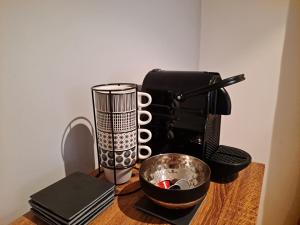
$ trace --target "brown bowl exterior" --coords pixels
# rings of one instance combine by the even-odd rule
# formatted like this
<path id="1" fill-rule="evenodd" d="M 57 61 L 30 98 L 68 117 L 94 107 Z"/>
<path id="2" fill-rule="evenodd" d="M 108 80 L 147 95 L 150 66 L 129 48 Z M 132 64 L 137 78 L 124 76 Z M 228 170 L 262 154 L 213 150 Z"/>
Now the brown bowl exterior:
<path id="1" fill-rule="evenodd" d="M 155 203 L 163 207 L 170 209 L 178 209 L 176 210 L 186 209 L 194 206 L 202 202 L 204 199 L 206 195 L 203 196 L 199 199 L 192 202 L 184 203 L 172 203 L 160 201 L 151 197 L 147 195 L 146 196 Z"/>
<path id="2" fill-rule="evenodd" d="M 201 202 L 204 198 L 208 190 L 210 182 L 210 170 L 207 164 L 197 158 L 190 156 L 182 154 L 172 153 L 162 154 L 151 157 L 143 162 L 141 166 L 139 175 L 140 179 L 140 183 L 143 191 L 151 200 L 160 205 L 167 208 L 178 209 L 184 208 L 188 208 Z M 190 171 L 189 176 L 192 185 L 191 189 L 181 190 L 176 190 L 164 189 L 159 187 L 152 183 L 153 181 L 153 174 L 165 169 L 177 171 L 177 170 Z M 180 177 L 185 179 L 188 177 Z"/>

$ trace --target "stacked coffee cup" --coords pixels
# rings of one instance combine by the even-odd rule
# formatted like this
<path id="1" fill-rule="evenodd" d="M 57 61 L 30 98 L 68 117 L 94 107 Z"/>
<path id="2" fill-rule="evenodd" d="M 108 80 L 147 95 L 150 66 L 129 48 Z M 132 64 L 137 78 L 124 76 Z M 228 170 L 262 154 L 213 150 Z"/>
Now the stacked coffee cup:
<path id="1" fill-rule="evenodd" d="M 140 128 L 140 125 L 146 125 L 151 121 L 152 117 L 150 112 L 142 109 L 143 107 L 147 107 L 151 102 L 151 96 L 146 93 L 137 91 L 137 84 L 106 84 L 92 87 L 94 102 L 94 109 L 96 120 L 96 129 L 98 144 L 99 161 L 104 170 L 105 177 L 110 181 L 117 184 L 121 184 L 126 182 L 131 178 L 132 168 L 136 163 L 138 159 L 147 159 L 151 154 L 151 148 L 143 144 L 147 142 L 151 139 L 152 135 L 150 131 L 146 129 Z M 142 103 L 142 99 L 147 101 Z"/>

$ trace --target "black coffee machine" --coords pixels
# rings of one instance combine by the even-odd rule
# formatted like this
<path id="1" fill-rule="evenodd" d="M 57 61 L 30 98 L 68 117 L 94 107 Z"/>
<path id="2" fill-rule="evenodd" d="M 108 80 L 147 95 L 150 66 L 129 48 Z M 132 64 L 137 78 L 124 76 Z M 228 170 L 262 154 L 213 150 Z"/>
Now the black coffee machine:
<path id="1" fill-rule="evenodd" d="M 183 153 L 197 157 L 205 161 L 210 166 L 212 173 L 211 177 L 213 181 L 222 182 L 229 182 L 233 180 L 238 176 L 238 172 L 248 166 L 251 161 L 251 156 L 246 152 L 240 149 L 223 145 L 219 145 L 220 133 L 221 115 L 229 115 L 231 112 L 231 102 L 228 94 L 224 87 L 231 85 L 244 80 L 244 75 L 239 75 L 222 80 L 220 74 L 212 72 L 180 71 L 170 71 L 155 69 L 147 74 L 143 81 L 142 90 L 148 93 L 152 96 L 152 104 L 147 108 L 152 114 L 152 122 L 146 127 L 152 131 L 152 138 L 149 144 L 154 155 L 156 154 L 172 152 Z"/>

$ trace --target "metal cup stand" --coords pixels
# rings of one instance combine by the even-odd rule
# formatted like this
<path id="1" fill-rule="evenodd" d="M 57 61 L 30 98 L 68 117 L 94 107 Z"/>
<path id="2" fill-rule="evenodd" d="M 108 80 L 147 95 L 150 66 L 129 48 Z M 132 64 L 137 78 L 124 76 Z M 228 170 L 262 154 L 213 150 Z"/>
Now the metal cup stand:
<path id="1" fill-rule="evenodd" d="M 114 129 L 113 112 L 112 91 L 110 90 L 104 90 L 108 92 L 109 98 L 110 108 L 109 112 L 110 116 L 110 120 L 112 140 L 113 163 L 114 177 L 114 185 L 118 185 L 116 181 L 116 170 L 121 169 L 126 169 L 132 167 L 134 167 L 138 160 L 139 160 L 138 153 L 138 127 L 139 129 L 138 120 L 138 87 L 136 84 L 124 83 L 113 83 L 109 84 L 97 85 L 91 88 L 93 104 L 93 110 L 95 127 L 96 137 L 97 150 L 98 162 L 98 172 L 97 177 L 99 177 L 101 173 L 101 153 L 99 145 L 98 135 L 96 111 L 97 110 L 95 106 L 95 94 L 97 91 L 96 89 L 99 87 L 109 85 L 131 85 L 135 87 L 126 88 L 117 90 L 113 90 L 113 92 L 130 90 L 131 89 L 135 88 L 136 98 L 136 146 L 137 150 L 136 159 L 135 163 L 129 166 L 125 166 L 121 168 L 116 168 L 115 161 L 115 154 L 114 133 Z M 119 194 L 115 194 L 118 195 L 125 195 L 130 194 L 140 189 L 138 189 L 127 193 Z M 112 168 L 107 168 L 110 169 Z"/>

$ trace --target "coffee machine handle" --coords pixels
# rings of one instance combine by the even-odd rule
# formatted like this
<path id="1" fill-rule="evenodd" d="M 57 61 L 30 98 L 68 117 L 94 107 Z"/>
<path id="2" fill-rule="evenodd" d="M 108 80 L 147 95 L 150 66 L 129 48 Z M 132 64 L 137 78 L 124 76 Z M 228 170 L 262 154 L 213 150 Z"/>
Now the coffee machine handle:
<path id="1" fill-rule="evenodd" d="M 189 98 L 203 94 L 211 91 L 226 87 L 231 85 L 242 81 L 246 79 L 245 78 L 244 74 L 239 74 L 241 75 L 238 75 L 221 80 L 215 83 L 210 85 L 206 85 L 199 88 L 177 94 L 176 95 L 176 100 L 181 101 L 183 101 Z"/>

